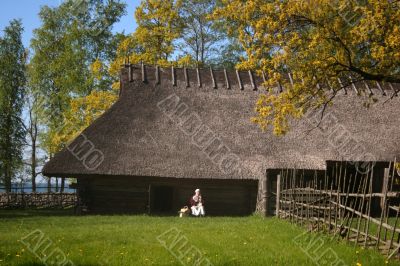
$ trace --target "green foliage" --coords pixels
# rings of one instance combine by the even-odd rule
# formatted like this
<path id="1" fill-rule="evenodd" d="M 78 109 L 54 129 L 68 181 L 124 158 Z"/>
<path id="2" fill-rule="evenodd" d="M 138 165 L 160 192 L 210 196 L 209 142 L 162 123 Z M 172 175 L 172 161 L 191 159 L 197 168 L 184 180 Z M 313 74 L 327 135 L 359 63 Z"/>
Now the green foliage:
<path id="1" fill-rule="evenodd" d="M 4 36 L 0 38 L 0 180 L 4 183 L 7 190 L 10 189 L 12 180 L 16 175 L 22 164 L 22 150 L 25 138 L 25 131 L 21 116 L 24 103 L 25 85 L 26 80 L 25 73 L 25 67 L 26 55 L 24 47 L 22 43 L 21 37 L 23 30 L 22 23 L 18 20 L 12 20 L 9 25 L 4 30 Z"/>
<path id="2" fill-rule="evenodd" d="M 58 137 L 59 132 L 74 125 L 66 123 L 65 114 L 70 108 L 70 103 L 73 98 L 89 95 L 94 90 L 105 91 L 110 89 L 113 79 L 108 73 L 103 71 L 99 80 L 99 73 L 94 72 L 92 66 L 94 62 L 106 62 L 115 57 L 115 37 L 111 31 L 113 25 L 125 11 L 125 5 L 119 1 L 107 1 L 99 0 L 77 1 L 68 0 L 54 9 L 44 5 L 39 14 L 42 23 L 41 27 L 34 31 L 34 37 L 31 41 L 31 46 L 34 54 L 30 64 L 30 85 L 35 93 L 39 94 L 44 104 L 39 117 L 46 130 L 42 137 L 43 148 L 51 155 L 60 150 L 66 143 Z"/>
<path id="3" fill-rule="evenodd" d="M 162 1 L 156 0 L 147 0 L 141 2 L 141 5 L 135 10 L 135 16 L 138 26 L 134 34 L 134 37 L 141 48 L 142 46 L 143 52 L 141 55 L 143 61 L 153 63 L 168 61 L 175 49 L 174 42 L 182 34 L 182 22 L 179 16 L 179 9 L 181 5 L 181 1 L 169 0 Z"/>
<path id="4" fill-rule="evenodd" d="M 220 2 L 216 0 L 187 0 L 183 1 L 177 0 L 162 1 L 156 0 L 142 0 L 140 6 L 136 9 L 135 16 L 138 26 L 135 32 L 131 35 L 122 37 L 117 49 L 117 55 L 109 69 L 110 74 L 116 77 L 119 72 L 120 66 L 128 57 L 130 63 L 138 63 L 142 61 L 147 64 L 157 64 L 163 66 L 171 66 L 171 65 L 192 67 L 210 65 L 231 68 L 239 62 L 239 58 L 244 55 L 244 51 L 237 41 L 237 35 L 232 33 L 228 36 L 225 32 L 227 27 L 223 22 L 212 19 L 211 15 Z M 114 83 L 114 88 L 118 88 L 118 83 Z"/>
<path id="5" fill-rule="evenodd" d="M 307 1 L 289 0 L 273 0 L 269 1 L 251 0 L 221 0 L 221 5 L 214 13 L 214 18 L 223 21 L 230 33 L 237 33 L 239 40 L 248 57 L 239 64 L 238 68 L 264 71 L 267 79 L 266 86 L 273 88 L 279 82 L 286 89 L 278 95 L 268 93 L 261 95 L 256 105 L 257 116 L 252 119 L 264 130 L 271 128 L 276 135 L 286 134 L 290 127 L 290 119 L 301 118 L 310 109 L 324 108 L 331 102 L 336 92 L 356 81 L 379 81 L 400 83 L 400 23 L 400 1 L 391 1 L 371 0 L 367 1 L 329 0 L 311 0 Z M 292 75 L 293 85 L 283 74 L 290 71 Z M 337 80 L 342 77 L 343 84 Z M 334 95 L 328 92 L 332 88 Z"/>
<path id="6" fill-rule="evenodd" d="M 246 55 L 243 48 L 238 41 L 236 37 L 228 37 L 225 41 L 221 48 L 219 52 L 219 56 L 215 58 L 210 61 L 210 64 L 218 68 L 220 68 L 235 69 L 238 63 L 246 59 Z"/>

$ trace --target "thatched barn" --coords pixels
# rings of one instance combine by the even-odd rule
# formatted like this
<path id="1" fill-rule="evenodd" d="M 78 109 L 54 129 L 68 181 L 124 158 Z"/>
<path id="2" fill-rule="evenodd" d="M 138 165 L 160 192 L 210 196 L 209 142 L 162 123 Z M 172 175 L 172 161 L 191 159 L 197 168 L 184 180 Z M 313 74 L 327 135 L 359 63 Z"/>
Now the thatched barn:
<path id="1" fill-rule="evenodd" d="M 338 93 L 332 106 L 328 108 L 322 119 L 320 113 L 311 113 L 304 119 L 292 122 L 291 132 L 279 138 L 268 132 L 264 133 L 249 120 L 254 114 L 254 106 L 259 94 L 265 92 L 262 88 L 263 78 L 251 72 L 204 69 L 164 68 L 141 65 L 125 65 L 121 71 L 121 89 L 118 101 L 63 150 L 55 155 L 44 167 L 43 172 L 47 177 L 76 177 L 80 203 L 93 213 L 174 213 L 187 203 L 195 188 L 200 188 L 206 203 L 206 212 L 211 215 L 246 215 L 258 210 L 266 214 L 272 209 L 269 199 L 273 193 L 275 184 L 274 178 L 280 169 L 293 168 L 324 172 L 332 162 L 343 160 L 357 162 L 377 161 L 379 166 L 376 175 L 381 175 L 388 162 L 400 156 L 400 118 L 398 114 L 400 99 L 393 94 L 398 88 L 397 84 L 362 83 L 349 86 Z M 274 93 L 279 93 L 283 88 L 278 84 Z M 368 108 L 364 107 L 366 101 L 371 102 Z"/>

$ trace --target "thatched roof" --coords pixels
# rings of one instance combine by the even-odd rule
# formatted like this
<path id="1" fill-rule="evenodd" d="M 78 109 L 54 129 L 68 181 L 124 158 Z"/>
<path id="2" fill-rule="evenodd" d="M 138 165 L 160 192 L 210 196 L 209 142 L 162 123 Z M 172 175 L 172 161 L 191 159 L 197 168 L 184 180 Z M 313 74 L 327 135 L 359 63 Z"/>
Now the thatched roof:
<path id="1" fill-rule="evenodd" d="M 166 69 L 150 67 L 130 66 L 123 68 L 121 74 L 122 86 L 119 100 L 65 149 L 55 155 L 44 167 L 43 173 L 48 176 L 116 175 L 131 176 L 152 176 L 186 178 L 258 178 L 264 175 L 266 169 L 293 167 L 308 169 L 325 169 L 327 160 L 388 161 L 400 156 L 400 118 L 398 111 L 400 104 L 400 97 L 391 97 L 393 88 L 388 85 L 380 84 L 386 95 L 377 86 L 361 84 L 337 95 L 333 105 L 329 107 L 318 129 L 319 114 L 310 115 L 307 119 L 292 122 L 292 131 L 282 137 L 273 136 L 270 132 L 264 133 L 249 120 L 254 114 L 254 106 L 261 89 L 262 78 L 252 73 L 203 69 L 198 71 L 189 69 Z M 367 108 L 363 106 L 371 92 L 378 101 Z M 356 96 L 356 90 L 365 96 Z M 395 83 L 394 90 L 399 87 Z"/>

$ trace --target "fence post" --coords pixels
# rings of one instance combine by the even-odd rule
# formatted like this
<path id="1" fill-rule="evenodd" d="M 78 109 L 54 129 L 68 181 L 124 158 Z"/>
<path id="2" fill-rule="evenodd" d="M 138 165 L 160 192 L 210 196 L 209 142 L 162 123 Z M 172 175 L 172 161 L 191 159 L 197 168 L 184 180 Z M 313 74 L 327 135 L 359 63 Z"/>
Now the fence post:
<path id="1" fill-rule="evenodd" d="M 383 197 L 381 200 L 381 214 L 379 222 L 379 226 L 377 232 L 377 239 L 376 246 L 378 249 L 381 241 L 381 233 L 383 221 L 385 217 L 386 213 L 387 197 L 388 188 L 389 184 L 389 178 L 390 172 L 389 168 L 385 168 L 384 171 L 383 187 L 382 194 L 383 192 Z"/>

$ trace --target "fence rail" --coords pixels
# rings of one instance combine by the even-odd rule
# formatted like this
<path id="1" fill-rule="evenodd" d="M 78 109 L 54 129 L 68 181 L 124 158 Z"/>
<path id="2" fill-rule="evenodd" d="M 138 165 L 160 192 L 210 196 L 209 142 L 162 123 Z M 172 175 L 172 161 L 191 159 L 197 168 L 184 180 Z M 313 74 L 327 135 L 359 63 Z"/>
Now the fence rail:
<path id="1" fill-rule="evenodd" d="M 369 170 L 365 173 L 350 170 L 347 164 L 343 162 L 335 165 L 330 172 L 322 176 L 316 172 L 313 176 L 305 175 L 301 170 L 291 169 L 282 170 L 277 179 L 276 208 L 276 213 L 278 217 L 306 227 L 311 231 L 321 231 L 341 237 L 354 244 L 368 248 L 376 248 L 389 258 L 400 257 L 400 225 L 399 218 L 400 206 L 399 177 L 395 170 L 395 162 L 389 163 L 389 168 L 381 169 L 375 169 L 375 165 L 371 163 Z"/>
<path id="2" fill-rule="evenodd" d="M 8 193 L 0 193 L 0 209 L 7 209 L 30 208 L 62 208 L 75 207 L 78 201 L 76 193 L 60 193 L 56 192 L 46 193 L 38 193 L 10 192 Z"/>

